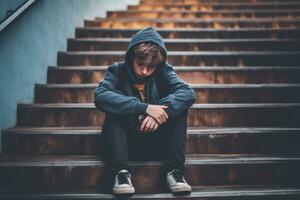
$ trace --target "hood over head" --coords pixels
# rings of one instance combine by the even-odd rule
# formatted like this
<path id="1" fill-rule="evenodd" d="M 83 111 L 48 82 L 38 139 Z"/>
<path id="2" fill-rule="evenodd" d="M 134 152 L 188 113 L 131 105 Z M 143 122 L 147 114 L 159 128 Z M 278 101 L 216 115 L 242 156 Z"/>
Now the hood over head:
<path id="1" fill-rule="evenodd" d="M 125 62 L 127 70 L 130 76 L 131 81 L 135 84 L 136 83 L 141 83 L 146 82 L 150 79 L 156 74 L 160 72 L 166 61 L 167 55 L 167 50 L 164 43 L 162 38 L 159 33 L 155 31 L 153 27 L 147 27 L 137 32 L 132 38 L 128 46 L 125 56 Z M 165 60 L 162 64 L 157 67 L 153 74 L 146 78 L 142 80 L 135 76 L 135 74 L 133 70 L 133 63 L 130 62 L 130 58 L 132 55 L 133 51 L 133 47 L 138 44 L 142 43 L 145 42 L 149 42 L 153 43 L 157 45 L 161 48 L 163 49 Z"/>

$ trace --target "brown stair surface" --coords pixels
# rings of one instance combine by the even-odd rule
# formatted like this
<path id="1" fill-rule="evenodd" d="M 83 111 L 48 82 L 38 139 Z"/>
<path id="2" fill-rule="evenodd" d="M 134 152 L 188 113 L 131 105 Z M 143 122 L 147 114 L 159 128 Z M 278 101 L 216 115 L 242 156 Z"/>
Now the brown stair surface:
<path id="1" fill-rule="evenodd" d="M 300 28 L 300 23 L 299 18 L 291 19 L 240 19 L 238 20 L 233 18 L 229 19 L 230 18 L 222 19 L 187 19 L 135 19 L 137 18 L 131 19 L 112 19 L 108 18 L 108 19 L 85 20 L 84 24 L 88 27 L 114 28 L 142 28 L 146 26 L 150 26 L 164 28 L 190 28 L 188 27 L 197 28 L 217 28 L 215 29 L 222 28 L 256 28 L 260 27 L 269 28 Z"/>
<path id="2" fill-rule="evenodd" d="M 277 10 L 234 10 L 228 11 L 229 10 L 206 11 L 166 11 L 146 10 L 142 11 L 138 10 L 120 11 L 111 11 L 107 12 L 107 18 L 127 18 L 146 17 L 152 19 L 158 18 L 162 19 L 166 19 L 170 18 L 177 19 L 183 18 L 192 19 L 202 18 L 207 19 L 216 18 L 214 19 L 228 18 L 232 18 L 236 17 L 241 18 L 266 18 L 270 17 L 275 18 L 283 18 L 300 17 L 300 12 L 296 9 L 288 9 L 284 10 L 281 9 Z"/>
<path id="3" fill-rule="evenodd" d="M 229 200 L 238 200 L 248 198 L 248 199 L 265 200 L 298 200 L 298 195 L 300 194 L 298 188 L 292 187 L 277 187 L 265 185 L 261 186 L 255 186 L 247 185 L 245 186 L 221 186 L 215 187 L 205 186 L 193 187 L 193 193 L 190 195 L 179 194 L 181 195 L 175 195 L 168 193 L 144 194 L 136 194 L 131 197 L 131 199 L 137 199 L 141 200 L 146 199 L 155 199 L 159 200 L 170 199 L 174 199 L 178 200 L 183 199 L 199 199 L 204 200 L 208 199 Z M 30 191 L 26 190 L 25 192 L 21 190 L 17 193 L 5 190 L 0 194 L 0 198 L 8 200 L 12 199 L 15 200 L 24 200 L 41 199 L 39 200 L 78 199 L 86 200 L 95 199 L 116 199 L 114 195 L 105 193 L 101 193 L 98 189 L 71 189 L 67 190 L 53 189 L 46 190 Z"/>
<path id="4" fill-rule="evenodd" d="M 213 155 L 197 154 L 189 154 L 186 159 L 187 170 L 186 173 L 186 180 L 190 182 L 193 186 L 213 185 L 247 185 L 251 184 L 262 185 L 297 185 L 298 181 L 300 162 L 300 158 L 289 156 L 268 156 L 253 154 L 217 154 Z M 106 165 L 101 160 L 100 156 L 15 156 L 2 156 L 0 166 L 2 173 L 1 178 L 2 182 L 0 183 L 2 188 L 9 187 L 34 189 L 35 188 L 49 188 L 53 187 L 68 188 L 93 187 L 97 186 L 104 192 L 110 192 L 109 183 Z M 163 180 L 162 165 L 161 161 L 130 161 L 129 163 L 132 169 L 132 181 L 135 186 L 137 193 L 162 192 L 165 190 L 165 185 Z"/>
<path id="5" fill-rule="evenodd" d="M 261 66 L 257 67 L 256 66 L 246 67 L 224 67 L 220 66 L 216 67 L 210 66 L 205 67 L 191 66 L 179 66 L 173 66 L 178 76 L 190 84 L 206 84 L 211 83 L 215 84 L 218 83 L 223 84 L 246 83 L 252 84 L 267 83 L 300 83 L 300 67 L 265 67 Z M 107 66 L 62 66 L 58 67 L 48 67 L 48 83 L 51 84 L 57 83 L 58 84 L 66 84 L 70 83 L 75 84 L 85 83 L 86 84 L 97 83 L 103 79 Z"/>
<path id="6" fill-rule="evenodd" d="M 130 5 L 128 6 L 128 10 L 153 10 L 180 11 L 184 10 L 193 11 L 197 11 L 218 10 L 225 10 L 238 9 L 242 10 L 247 9 L 255 9 L 259 10 L 264 9 L 291 9 L 300 8 L 300 3 L 298 2 L 272 2 L 247 3 L 236 2 L 224 3 L 183 3 L 185 4 L 179 3 L 175 3 L 171 2 L 173 3 L 163 3 L 144 5 L 143 4 L 139 5 Z"/>
<path id="7" fill-rule="evenodd" d="M 196 97 L 195 103 L 295 103 L 300 102 L 300 84 L 226 84 L 192 84 L 190 85 L 194 90 Z M 97 84 L 55 84 L 39 85 L 37 84 L 35 88 L 35 102 L 40 103 L 93 103 L 94 101 L 93 93 L 97 86 Z"/>
<path id="8" fill-rule="evenodd" d="M 300 155 L 298 148 L 300 136 L 299 132 L 300 128 L 281 128 L 267 127 L 263 128 L 251 127 L 238 127 L 202 128 L 190 127 L 187 132 L 187 141 L 186 154 L 197 154 L 237 153 L 239 154 L 244 153 L 249 154 L 253 153 L 287 155 Z M 4 136 L 3 147 L 3 153 L 13 155 L 47 155 L 102 155 L 100 148 L 103 143 L 101 132 L 101 127 L 95 127 L 20 127 L 3 131 Z"/>
<path id="9" fill-rule="evenodd" d="M 154 26 L 164 39 L 168 52 L 168 63 L 172 65 L 177 74 L 195 90 L 196 102 L 189 110 L 186 150 L 186 179 L 192 186 L 192 193 L 176 196 L 168 192 L 162 171 L 162 162 L 158 160 L 129 160 L 133 170 L 132 179 L 137 193 L 130 198 L 137 199 L 209 199 L 230 200 L 244 199 L 300 200 L 300 120 L 300 2 L 296 0 L 185 0 L 141 0 L 139 5 L 129 5 L 127 10 L 112 10 L 107 12 L 107 17 L 84 21 L 84 26 L 75 28 L 75 38 L 68 38 L 66 51 L 58 52 L 57 65 L 48 67 L 46 84 L 35 84 L 34 103 L 17 105 L 17 126 L 2 131 L 3 153 L 0 157 L 0 199 L 74 199 L 114 199 L 111 189 L 113 178 L 109 175 L 103 155 L 103 136 L 100 129 L 105 115 L 94 107 L 93 90 L 103 78 L 108 65 L 124 60 L 124 55 L 131 37 L 144 26 Z"/>
<path id="10" fill-rule="evenodd" d="M 290 28 L 242 28 L 238 29 L 230 28 L 223 29 L 205 28 L 156 28 L 159 34 L 164 38 L 215 38 L 219 39 L 224 38 L 275 38 L 298 38 L 299 40 L 300 29 Z M 110 29 L 94 27 L 78 27 L 75 34 L 77 38 L 92 38 L 96 37 L 103 38 L 112 38 L 110 37 L 119 38 L 129 38 L 133 36 L 139 29 L 135 28 L 118 28 Z"/>
<path id="11" fill-rule="evenodd" d="M 300 52 L 288 51 L 278 51 L 274 52 L 270 51 L 227 51 L 169 51 L 168 54 L 168 62 L 172 65 L 176 65 L 187 66 L 185 65 L 194 66 L 235 66 L 255 66 L 259 65 L 264 66 L 299 66 L 300 58 Z M 108 65 L 112 64 L 110 60 L 119 61 L 124 60 L 125 51 L 77 51 L 73 52 L 58 52 L 58 60 L 57 62 L 59 66 L 64 65 L 72 66 L 77 65 L 87 65 L 91 66 L 104 65 Z"/>
<path id="12" fill-rule="evenodd" d="M 270 39 L 164 39 L 166 47 L 170 51 L 178 51 L 184 49 L 187 51 L 298 51 L 300 44 L 300 40 L 296 39 L 276 39 L 278 40 Z M 68 39 L 68 51 L 118 51 L 120 50 L 125 51 L 130 41 L 130 38 L 85 38 L 87 39 L 81 38 L 83 39 Z"/>
<path id="13" fill-rule="evenodd" d="M 205 126 L 215 126 L 220 127 L 224 126 L 228 127 L 235 126 L 252 126 L 267 127 L 271 126 L 280 127 L 299 127 L 300 103 L 273 103 L 261 104 L 255 103 L 229 104 L 231 103 L 217 104 L 210 103 L 208 104 L 195 104 L 189 109 L 189 113 L 187 121 L 189 126 L 194 126 L 198 127 Z M 17 125 L 29 127 L 30 126 L 93 126 L 102 125 L 104 118 L 104 113 L 97 111 L 93 103 L 54 103 L 50 104 L 19 104 L 17 110 Z"/>
<path id="14" fill-rule="evenodd" d="M 191 3 L 193 4 L 198 3 L 202 4 L 203 3 L 259 3 L 259 2 L 261 3 L 265 2 L 267 3 L 269 2 L 273 3 L 277 2 L 279 3 L 283 1 L 279 0 L 166 0 L 162 1 L 152 0 L 140 0 L 140 4 L 145 5 L 150 4 L 161 4 L 166 3 L 164 4 L 177 3 L 187 4 Z M 300 2 L 297 0 L 286 0 L 283 2 L 292 2 Z"/>

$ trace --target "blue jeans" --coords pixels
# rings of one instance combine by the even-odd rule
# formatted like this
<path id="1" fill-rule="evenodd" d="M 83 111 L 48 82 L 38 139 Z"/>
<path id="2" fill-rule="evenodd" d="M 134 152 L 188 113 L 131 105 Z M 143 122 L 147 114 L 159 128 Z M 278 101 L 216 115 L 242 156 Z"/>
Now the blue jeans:
<path id="1" fill-rule="evenodd" d="M 176 168 L 185 172 L 186 168 L 185 163 L 186 137 L 187 131 L 187 121 L 188 109 L 173 118 L 170 118 L 155 131 L 154 132 L 142 133 L 138 131 L 139 125 L 130 123 L 130 117 L 127 115 L 118 115 L 106 113 L 106 117 L 102 132 L 103 142 L 102 150 L 105 162 L 106 160 L 113 174 L 115 174 L 122 169 L 126 169 L 131 172 L 131 169 L 128 164 L 128 161 L 163 161 L 164 170 L 169 171 Z"/>

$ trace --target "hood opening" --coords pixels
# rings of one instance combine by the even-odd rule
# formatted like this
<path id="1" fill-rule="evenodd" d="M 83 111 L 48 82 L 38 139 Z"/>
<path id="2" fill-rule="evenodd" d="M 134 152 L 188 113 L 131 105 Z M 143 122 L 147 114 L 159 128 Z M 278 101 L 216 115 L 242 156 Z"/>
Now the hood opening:
<path id="1" fill-rule="evenodd" d="M 166 63 L 167 57 L 167 50 L 164 43 L 162 38 L 157 31 L 156 31 L 151 27 L 147 27 L 137 32 L 132 38 L 128 46 L 125 56 L 125 62 L 127 70 L 130 76 L 130 78 L 134 85 L 136 83 L 141 83 L 149 81 L 151 78 L 161 71 L 161 69 L 164 65 Z M 133 68 L 133 60 L 131 59 L 133 56 L 133 47 L 141 43 L 153 43 L 157 45 L 158 47 L 162 49 L 164 60 L 161 64 L 157 66 L 154 72 L 149 76 L 143 79 L 136 77 Z"/>

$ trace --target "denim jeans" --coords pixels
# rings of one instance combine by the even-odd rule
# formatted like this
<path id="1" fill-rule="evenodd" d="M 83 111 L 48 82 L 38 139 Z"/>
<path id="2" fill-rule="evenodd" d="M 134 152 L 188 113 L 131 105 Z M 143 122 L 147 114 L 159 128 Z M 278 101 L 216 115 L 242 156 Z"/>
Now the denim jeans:
<path id="1" fill-rule="evenodd" d="M 131 172 L 131 169 L 128 164 L 128 161 L 162 161 L 166 172 L 176 168 L 185 172 L 186 168 L 185 163 L 186 137 L 187 131 L 187 119 L 188 109 L 180 114 L 172 118 L 168 118 L 168 120 L 159 127 L 156 131 L 152 132 L 143 133 L 138 130 L 139 124 L 135 124 L 129 123 L 129 116 L 123 115 L 118 115 L 106 113 L 106 117 L 102 132 L 103 140 L 103 152 L 104 160 L 106 160 L 113 174 L 115 174 L 122 169 L 126 169 Z"/>

